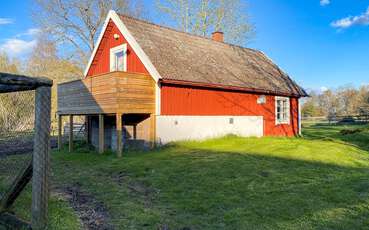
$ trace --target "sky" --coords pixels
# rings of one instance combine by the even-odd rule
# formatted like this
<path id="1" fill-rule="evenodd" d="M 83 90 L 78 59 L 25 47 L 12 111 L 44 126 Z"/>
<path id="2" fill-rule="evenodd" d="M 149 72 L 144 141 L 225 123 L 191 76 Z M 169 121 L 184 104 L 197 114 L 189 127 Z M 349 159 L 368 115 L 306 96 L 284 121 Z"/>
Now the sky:
<path id="1" fill-rule="evenodd" d="M 297 82 L 306 89 L 322 90 L 349 85 L 358 87 L 365 84 L 369 84 L 369 0 L 247 0 L 247 7 L 245 11 L 249 16 L 256 29 L 256 35 L 248 45 L 248 47 L 260 50 L 265 53 Z M 36 36 L 40 29 L 33 23 L 30 13 L 32 6 L 32 0 L 14 0 L 12 1 L 2 1 L 0 11 L 0 52 L 6 52 L 11 57 L 23 58 L 27 56 L 36 44 Z M 155 0 L 144 0 L 145 6 L 149 14 L 149 18 L 155 22 L 162 20 L 152 11 L 148 10 L 155 7 Z"/>

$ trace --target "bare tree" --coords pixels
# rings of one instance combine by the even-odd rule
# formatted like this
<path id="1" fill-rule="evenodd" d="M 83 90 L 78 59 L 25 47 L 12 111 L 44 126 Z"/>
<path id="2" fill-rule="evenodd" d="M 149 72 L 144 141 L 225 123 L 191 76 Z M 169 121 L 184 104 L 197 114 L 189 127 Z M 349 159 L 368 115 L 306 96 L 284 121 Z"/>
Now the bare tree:
<path id="1" fill-rule="evenodd" d="M 313 91 L 310 93 L 311 97 L 306 100 L 302 107 L 303 115 L 306 116 L 351 116 L 360 114 L 363 115 L 369 115 L 369 85 L 365 86 L 361 86 L 360 88 L 356 88 L 352 86 L 344 86 L 339 88 L 335 90 L 329 90 L 322 92 L 317 93 Z"/>
<path id="2" fill-rule="evenodd" d="M 38 38 L 37 46 L 35 47 L 34 51 L 28 60 L 26 72 L 29 75 L 37 77 L 38 76 L 46 77 L 53 80 L 54 84 L 52 88 L 52 108 L 51 114 L 54 115 L 57 110 L 57 98 L 56 89 L 57 83 L 78 79 L 82 77 L 82 69 L 72 61 L 64 59 L 58 56 L 55 42 L 46 35 L 41 33 Z M 55 117 L 52 115 L 52 121 L 54 122 Z"/>
<path id="3" fill-rule="evenodd" d="M 127 0 L 35 0 L 35 6 L 32 15 L 36 23 L 47 33 L 51 35 L 59 45 L 63 45 L 63 49 L 64 55 L 69 54 L 77 60 L 79 60 L 83 66 L 87 61 L 90 54 L 94 48 L 95 43 L 108 11 L 112 9 L 120 13 L 131 15 L 137 17 L 141 15 L 143 8 L 141 2 L 137 0 L 133 1 Z"/>
<path id="4" fill-rule="evenodd" d="M 213 31 L 221 31 L 225 33 L 225 40 L 231 43 L 241 45 L 246 45 L 254 35 L 254 25 L 251 23 L 247 14 L 247 7 L 244 1 L 236 0 L 166 0 L 162 1 L 157 0 L 157 6 L 160 12 L 174 20 L 177 28 L 185 32 L 189 32 L 198 35 L 209 37 Z"/>

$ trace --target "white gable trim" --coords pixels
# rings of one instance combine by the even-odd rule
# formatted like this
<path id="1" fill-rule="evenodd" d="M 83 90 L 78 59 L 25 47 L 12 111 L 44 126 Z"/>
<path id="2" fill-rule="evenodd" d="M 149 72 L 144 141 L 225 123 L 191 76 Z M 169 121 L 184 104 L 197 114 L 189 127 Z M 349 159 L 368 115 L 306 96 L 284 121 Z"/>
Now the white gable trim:
<path id="1" fill-rule="evenodd" d="M 110 20 L 111 19 L 125 38 L 139 58 L 142 62 L 145 67 L 156 82 L 156 114 L 160 116 L 160 87 L 157 82 L 162 78 L 157 70 L 148 57 L 144 52 L 140 46 L 132 35 L 122 21 L 119 16 L 115 11 L 111 10 L 108 14 L 97 42 L 84 73 L 85 78 L 86 77 L 96 53 L 99 46 L 101 42 L 103 35 Z"/>

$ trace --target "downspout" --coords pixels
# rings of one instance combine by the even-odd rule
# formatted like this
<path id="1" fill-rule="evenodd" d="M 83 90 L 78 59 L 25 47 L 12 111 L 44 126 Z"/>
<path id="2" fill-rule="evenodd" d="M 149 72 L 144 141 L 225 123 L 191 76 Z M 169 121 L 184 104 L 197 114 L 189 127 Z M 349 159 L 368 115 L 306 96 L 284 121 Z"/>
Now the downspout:
<path id="1" fill-rule="evenodd" d="M 302 136 L 302 130 L 301 117 L 302 119 L 301 114 L 301 105 L 300 101 L 301 103 L 301 98 L 298 98 L 298 127 L 299 131 L 297 132 L 299 132 L 299 136 Z"/>

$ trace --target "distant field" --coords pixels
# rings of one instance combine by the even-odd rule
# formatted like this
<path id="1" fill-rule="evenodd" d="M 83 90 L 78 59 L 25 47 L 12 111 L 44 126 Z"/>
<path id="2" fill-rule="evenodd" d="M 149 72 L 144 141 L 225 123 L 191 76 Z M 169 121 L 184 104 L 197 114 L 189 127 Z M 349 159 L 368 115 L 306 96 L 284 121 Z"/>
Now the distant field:
<path id="1" fill-rule="evenodd" d="M 74 153 L 54 152 L 52 158 L 54 196 L 51 201 L 50 214 L 53 229 L 75 229 L 79 227 L 78 215 L 86 222 L 86 207 L 97 210 L 97 216 L 107 226 L 119 229 L 353 229 L 368 229 L 369 223 L 369 138 L 369 126 L 344 126 L 310 125 L 304 127 L 304 138 L 242 138 L 233 136 L 200 142 L 181 142 L 149 152 L 128 152 L 119 160 L 112 154 L 99 155 L 85 147 L 81 147 Z M 21 215 L 27 215 L 23 210 L 28 204 L 29 193 L 27 192 L 15 207 L 15 211 Z M 64 194 L 75 194 L 74 202 Z"/>

